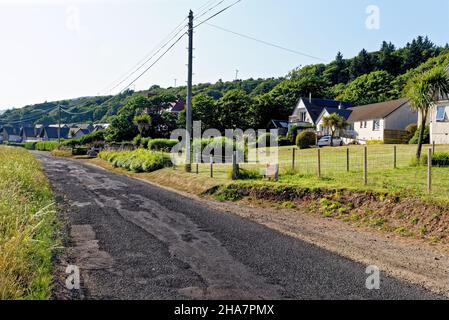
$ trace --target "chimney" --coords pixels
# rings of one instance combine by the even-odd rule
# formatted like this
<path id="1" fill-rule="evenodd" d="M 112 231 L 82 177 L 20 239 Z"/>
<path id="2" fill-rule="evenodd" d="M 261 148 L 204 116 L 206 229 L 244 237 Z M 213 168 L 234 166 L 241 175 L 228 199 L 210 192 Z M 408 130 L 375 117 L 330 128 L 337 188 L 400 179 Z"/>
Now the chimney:
<path id="1" fill-rule="evenodd" d="M 343 108 L 343 106 L 341 102 L 340 103 L 338 107 L 339 110 L 342 110 Z"/>
<path id="2" fill-rule="evenodd" d="M 312 103 L 312 93 L 309 93 L 309 103 Z"/>

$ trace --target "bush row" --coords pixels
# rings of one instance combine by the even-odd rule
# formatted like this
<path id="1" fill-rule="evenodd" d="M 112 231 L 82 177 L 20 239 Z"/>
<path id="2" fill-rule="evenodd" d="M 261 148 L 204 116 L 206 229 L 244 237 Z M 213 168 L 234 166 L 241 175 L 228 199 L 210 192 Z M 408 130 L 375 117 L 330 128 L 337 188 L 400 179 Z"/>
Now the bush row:
<path id="1" fill-rule="evenodd" d="M 100 158 L 109 162 L 115 167 L 123 168 L 130 171 L 139 172 L 150 172 L 158 170 L 172 165 L 170 157 L 166 154 L 159 152 L 155 152 L 143 149 L 139 149 L 132 151 L 104 151 L 100 152 L 99 156 Z"/>
<path id="2" fill-rule="evenodd" d="M 41 141 L 36 143 L 35 144 L 35 150 L 44 151 L 52 151 L 58 148 L 59 147 L 59 143 L 56 141 Z"/>

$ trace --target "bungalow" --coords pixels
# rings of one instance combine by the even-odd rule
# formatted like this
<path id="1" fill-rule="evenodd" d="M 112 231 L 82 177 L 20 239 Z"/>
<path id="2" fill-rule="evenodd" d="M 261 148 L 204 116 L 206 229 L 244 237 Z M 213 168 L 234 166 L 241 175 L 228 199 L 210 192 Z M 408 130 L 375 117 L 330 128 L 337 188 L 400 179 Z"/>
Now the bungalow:
<path id="1" fill-rule="evenodd" d="M 78 139 L 85 135 L 92 133 L 87 129 L 85 128 L 74 128 L 70 129 L 69 137 L 71 138 Z"/>
<path id="2" fill-rule="evenodd" d="M 298 103 L 289 119 L 289 129 L 295 126 L 316 126 L 318 123 L 318 118 L 325 108 L 340 109 L 345 109 L 349 108 L 353 105 L 347 102 L 330 100 L 321 99 L 305 98 L 300 98 Z"/>
<path id="3" fill-rule="evenodd" d="M 179 98 L 176 102 L 169 103 L 169 109 L 168 107 L 167 111 L 175 114 L 180 114 L 185 109 L 186 105 L 186 104 L 183 98 Z"/>
<path id="4" fill-rule="evenodd" d="M 284 136 L 285 136 L 288 134 L 289 128 L 289 122 L 284 120 L 271 120 L 267 127 L 268 131 L 269 130 L 273 129 L 278 130 L 279 135 Z"/>
<path id="5" fill-rule="evenodd" d="M 3 142 L 7 142 L 20 143 L 22 140 L 21 135 L 21 131 L 20 127 L 10 127 L 6 126 L 8 127 L 3 127 L 0 132 L 1 136 L 2 134 Z"/>
<path id="6" fill-rule="evenodd" d="M 355 140 L 363 144 L 369 141 L 377 140 L 387 143 L 401 143 L 405 134 L 405 129 L 408 125 L 417 123 L 418 116 L 416 112 L 411 109 L 409 99 L 401 99 L 390 101 L 362 106 L 354 107 L 345 110 L 325 109 L 320 115 L 318 121 L 318 130 L 323 134 L 329 133 L 323 125 L 323 117 L 333 113 L 337 113 L 346 119 L 349 125 L 345 132 L 345 137 L 349 139 Z"/>
<path id="7" fill-rule="evenodd" d="M 55 141 L 59 139 L 59 137 L 62 139 L 69 139 L 69 135 L 70 129 L 66 127 L 62 127 L 60 130 L 60 136 L 58 133 L 59 129 L 60 128 L 47 126 L 43 128 L 40 132 L 39 137 L 42 141 Z"/>
<path id="8" fill-rule="evenodd" d="M 34 142 L 39 141 L 38 134 L 38 129 L 35 127 L 22 127 L 21 132 L 22 143 L 23 142 Z"/>

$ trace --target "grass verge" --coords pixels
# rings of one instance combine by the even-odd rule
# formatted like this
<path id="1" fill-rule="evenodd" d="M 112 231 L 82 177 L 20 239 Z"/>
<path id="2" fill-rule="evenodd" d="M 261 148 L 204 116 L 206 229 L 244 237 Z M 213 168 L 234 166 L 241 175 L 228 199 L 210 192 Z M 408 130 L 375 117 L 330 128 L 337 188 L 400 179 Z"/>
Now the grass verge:
<path id="1" fill-rule="evenodd" d="M 51 295 L 52 271 L 52 254 L 57 242 L 56 238 L 57 220 L 53 197 L 48 181 L 42 170 L 40 163 L 26 150 L 22 149 L 0 146 L 0 299 L 49 299 Z"/>

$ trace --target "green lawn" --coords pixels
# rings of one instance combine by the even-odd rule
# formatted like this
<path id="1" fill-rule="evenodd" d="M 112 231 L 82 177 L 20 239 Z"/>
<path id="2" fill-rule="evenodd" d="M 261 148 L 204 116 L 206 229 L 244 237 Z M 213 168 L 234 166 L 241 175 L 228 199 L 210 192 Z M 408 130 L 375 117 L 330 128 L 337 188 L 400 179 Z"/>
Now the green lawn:
<path id="1" fill-rule="evenodd" d="M 432 199 L 434 201 L 449 202 L 449 168 L 433 168 L 433 190 L 430 197 L 427 192 L 427 168 L 411 166 L 410 164 L 416 153 L 416 145 L 397 145 L 397 169 L 394 169 L 394 145 L 369 145 L 367 150 L 368 160 L 368 185 L 364 186 L 363 173 L 364 146 L 355 146 L 320 149 L 321 159 L 321 178 L 317 178 L 318 166 L 318 149 L 296 150 L 295 171 L 292 170 L 293 147 L 279 147 L 280 176 L 279 183 L 306 187 L 343 188 L 357 190 L 367 190 L 383 192 L 398 193 L 409 196 L 415 196 Z M 230 164 L 214 164 L 214 180 L 229 181 L 231 168 Z M 210 176 L 210 164 L 199 164 L 199 175 L 205 177 Z M 262 171 L 263 165 L 256 164 L 243 164 L 239 167 L 255 171 Z M 437 145 L 435 150 L 449 152 L 449 145 Z M 347 149 L 349 149 L 349 156 L 350 170 L 347 172 Z M 426 153 L 430 146 L 425 146 L 422 153 Z M 196 170 L 196 165 L 193 166 L 194 175 Z M 175 170 L 184 170 L 181 167 Z"/>

